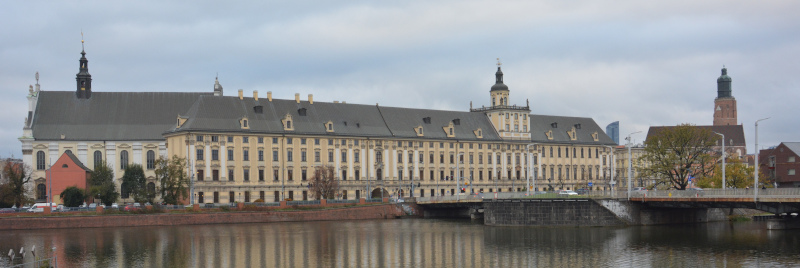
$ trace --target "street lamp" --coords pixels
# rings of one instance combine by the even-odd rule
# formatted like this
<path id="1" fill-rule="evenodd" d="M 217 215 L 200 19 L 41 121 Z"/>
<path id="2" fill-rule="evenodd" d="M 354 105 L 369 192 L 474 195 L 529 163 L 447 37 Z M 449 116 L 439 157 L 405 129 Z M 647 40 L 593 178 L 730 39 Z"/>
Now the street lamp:
<path id="1" fill-rule="evenodd" d="M 627 145 L 628 149 L 628 182 L 627 186 L 628 190 L 627 197 L 628 195 L 628 200 L 630 200 L 631 191 L 632 175 L 632 156 L 631 151 L 632 143 L 631 136 L 634 134 L 640 133 L 643 131 L 638 131 L 629 134 L 626 139 L 628 141 Z"/>
<path id="2" fill-rule="evenodd" d="M 726 174 L 725 176 L 726 169 L 725 150 L 725 139 L 724 134 L 719 133 L 717 132 L 713 132 L 716 134 L 721 136 L 722 138 L 722 146 L 721 150 L 722 150 L 721 156 L 722 160 L 722 189 L 724 190 L 726 187 Z"/>
<path id="3" fill-rule="evenodd" d="M 767 118 L 760 119 L 755 122 L 755 166 L 756 166 L 755 170 L 754 191 L 754 202 L 757 201 L 758 193 L 758 176 L 760 167 L 759 163 L 758 134 L 758 122 L 763 121 L 769 119 L 769 117 Z"/>

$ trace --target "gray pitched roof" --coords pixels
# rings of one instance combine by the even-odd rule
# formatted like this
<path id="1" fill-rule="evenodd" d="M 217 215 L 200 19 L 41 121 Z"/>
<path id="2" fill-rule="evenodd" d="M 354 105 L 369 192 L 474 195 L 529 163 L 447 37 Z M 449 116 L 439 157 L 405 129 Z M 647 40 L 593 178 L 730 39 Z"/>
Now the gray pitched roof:
<path id="1" fill-rule="evenodd" d="M 308 135 L 355 136 L 370 137 L 394 137 L 448 139 L 442 128 L 454 119 L 459 119 L 460 124 L 455 127 L 456 140 L 478 140 L 472 132 L 480 127 L 483 131 L 483 140 L 500 140 L 486 116 L 480 113 L 373 106 L 369 105 L 337 103 L 300 101 L 277 99 L 270 101 L 262 98 L 257 101 L 251 98 L 201 96 L 192 106 L 184 116 L 189 119 L 178 129 L 174 128 L 168 132 L 201 131 L 269 133 L 290 133 Z M 285 131 L 281 121 L 287 114 L 292 116 L 294 131 Z M 423 125 L 424 137 L 418 137 L 412 128 Z M 242 117 L 248 119 L 249 129 L 242 129 L 239 121 Z M 327 132 L 324 123 L 333 122 L 333 132 Z M 262 106 L 263 114 L 256 113 L 254 106 Z M 423 117 L 431 117 L 431 125 L 423 122 Z M 298 111 L 303 108 L 307 110 L 304 117 Z"/>
<path id="2" fill-rule="evenodd" d="M 262 98 L 257 101 L 252 98 L 224 97 L 204 96 L 199 98 L 184 116 L 189 119 L 178 129 L 173 129 L 169 132 L 188 131 L 250 132 L 255 133 L 288 133 L 312 135 L 382 136 L 391 136 L 376 106 L 353 104 L 315 102 L 311 104 L 307 101 L 297 102 L 293 100 L 274 99 L 272 101 Z M 282 120 L 287 114 L 291 115 L 294 131 L 284 131 Z M 242 118 L 248 118 L 249 130 L 241 128 L 239 121 Z M 333 124 L 334 133 L 326 132 L 325 125 L 330 120 Z M 259 105 L 263 107 L 261 114 L 256 113 L 254 107 Z M 306 115 L 302 117 L 298 111 L 302 108 L 306 108 Z"/>
<path id="3" fill-rule="evenodd" d="M 62 133 L 66 140 L 163 140 L 163 132 L 175 126 L 177 115 L 188 110 L 199 96 L 213 93 L 144 92 L 93 92 L 91 99 L 77 99 L 74 92 L 58 91 L 40 91 L 35 115 L 32 124 L 33 137 L 37 140 L 61 140 Z"/>
<path id="4" fill-rule="evenodd" d="M 720 133 L 724 135 L 726 141 L 725 146 L 746 146 L 744 131 L 742 125 L 723 125 L 713 126 L 706 125 L 702 126 L 695 126 L 701 128 L 708 129 L 714 132 Z M 648 139 L 653 135 L 661 130 L 676 127 L 674 126 L 651 126 L 648 131 L 647 136 Z"/>
<path id="5" fill-rule="evenodd" d="M 414 128 L 422 125 L 424 137 L 420 138 L 437 139 L 474 140 L 497 141 L 501 140 L 488 118 L 484 113 L 451 111 L 389 107 L 379 107 L 388 127 L 391 131 L 393 136 L 398 137 L 417 138 Z M 458 125 L 454 125 L 455 138 L 448 138 L 443 128 L 448 125 L 457 119 Z M 480 128 L 482 131 L 482 139 L 477 138 L 474 131 Z M 430 123 L 425 123 L 423 118 L 430 117 Z"/>
<path id="6" fill-rule="evenodd" d="M 531 128 L 530 130 L 532 143 L 558 143 L 577 144 L 604 145 L 615 146 L 616 144 L 596 123 L 592 118 L 543 115 L 531 115 Z M 574 142 L 566 132 L 571 130 L 574 126 L 576 128 L 577 138 Z M 552 129 L 553 140 L 548 139 L 546 133 Z M 591 134 L 598 133 L 598 141 L 595 141 Z M 577 125 L 581 127 L 578 129 Z"/>
<path id="7" fill-rule="evenodd" d="M 795 153 L 796 155 L 800 155 L 800 142 L 783 142 L 784 145 Z"/>

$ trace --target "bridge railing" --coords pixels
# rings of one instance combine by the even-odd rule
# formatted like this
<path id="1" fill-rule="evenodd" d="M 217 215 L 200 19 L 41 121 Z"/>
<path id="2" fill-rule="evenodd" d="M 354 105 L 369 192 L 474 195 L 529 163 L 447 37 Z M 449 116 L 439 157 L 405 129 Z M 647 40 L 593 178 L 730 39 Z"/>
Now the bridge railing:
<path id="1" fill-rule="evenodd" d="M 750 198 L 755 196 L 755 189 L 708 189 L 698 190 L 688 189 L 686 190 L 660 190 L 638 191 L 632 192 L 630 197 L 663 198 Z M 778 198 L 800 198 L 800 188 L 770 188 L 766 189 L 758 189 L 758 198 L 767 198 L 771 197 Z"/>

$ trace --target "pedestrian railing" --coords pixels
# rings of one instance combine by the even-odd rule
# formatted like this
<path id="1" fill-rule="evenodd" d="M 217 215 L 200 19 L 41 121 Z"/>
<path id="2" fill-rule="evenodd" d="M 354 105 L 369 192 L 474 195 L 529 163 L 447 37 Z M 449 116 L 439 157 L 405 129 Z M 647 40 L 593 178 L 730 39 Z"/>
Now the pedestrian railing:
<path id="1" fill-rule="evenodd" d="M 286 204 L 290 206 L 295 205 L 317 205 L 321 204 L 320 201 L 321 200 L 304 200 L 302 201 L 287 201 Z"/>
<path id="2" fill-rule="evenodd" d="M 468 202 L 478 202 L 489 199 L 543 199 L 586 198 L 595 199 L 618 198 L 628 198 L 628 191 L 622 190 L 617 190 L 613 191 L 607 190 L 605 191 L 585 191 L 575 194 L 559 191 L 512 192 L 483 193 L 468 195 L 462 194 L 462 195 L 423 197 L 416 198 L 416 202 L 427 203 Z M 660 190 L 632 191 L 629 197 L 636 198 L 753 198 L 755 195 L 755 189 L 694 189 L 690 188 L 685 190 Z M 800 198 L 800 188 L 770 188 L 766 189 L 758 189 L 758 198 Z"/>
<path id="3" fill-rule="evenodd" d="M 353 203 L 357 203 L 360 201 L 358 200 L 343 200 L 329 199 L 325 201 L 329 204 L 340 204 Z"/>

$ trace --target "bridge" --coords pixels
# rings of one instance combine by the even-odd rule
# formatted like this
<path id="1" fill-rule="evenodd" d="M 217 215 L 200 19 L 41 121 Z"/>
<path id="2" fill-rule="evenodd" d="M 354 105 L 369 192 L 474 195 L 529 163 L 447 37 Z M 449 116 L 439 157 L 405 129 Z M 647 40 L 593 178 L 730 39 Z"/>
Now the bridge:
<path id="1" fill-rule="evenodd" d="M 529 207 L 548 206 L 551 211 L 561 210 L 577 214 L 604 214 L 595 208 L 581 207 L 579 212 L 574 212 L 577 207 L 568 204 L 593 204 L 588 206 L 600 207 L 613 213 L 619 218 L 627 219 L 628 224 L 651 223 L 670 223 L 668 218 L 687 218 L 680 214 L 691 213 L 696 214 L 695 218 L 708 220 L 710 216 L 704 214 L 712 209 L 737 208 L 755 209 L 778 215 L 800 213 L 800 188 L 778 188 L 776 189 L 732 189 L 682 190 L 664 190 L 633 192 L 629 196 L 627 191 L 597 191 L 579 195 L 565 195 L 554 192 L 538 192 L 534 194 L 528 194 L 524 192 L 492 193 L 465 195 L 423 197 L 415 198 L 416 204 L 431 212 L 433 216 L 468 216 L 475 218 L 485 210 L 500 206 L 505 202 L 520 205 L 514 208 L 520 210 L 520 214 Z M 546 215 L 536 213 L 543 217 L 561 217 L 553 212 Z M 717 213 L 716 218 L 724 214 Z M 684 221 L 690 222 L 691 218 Z"/>

